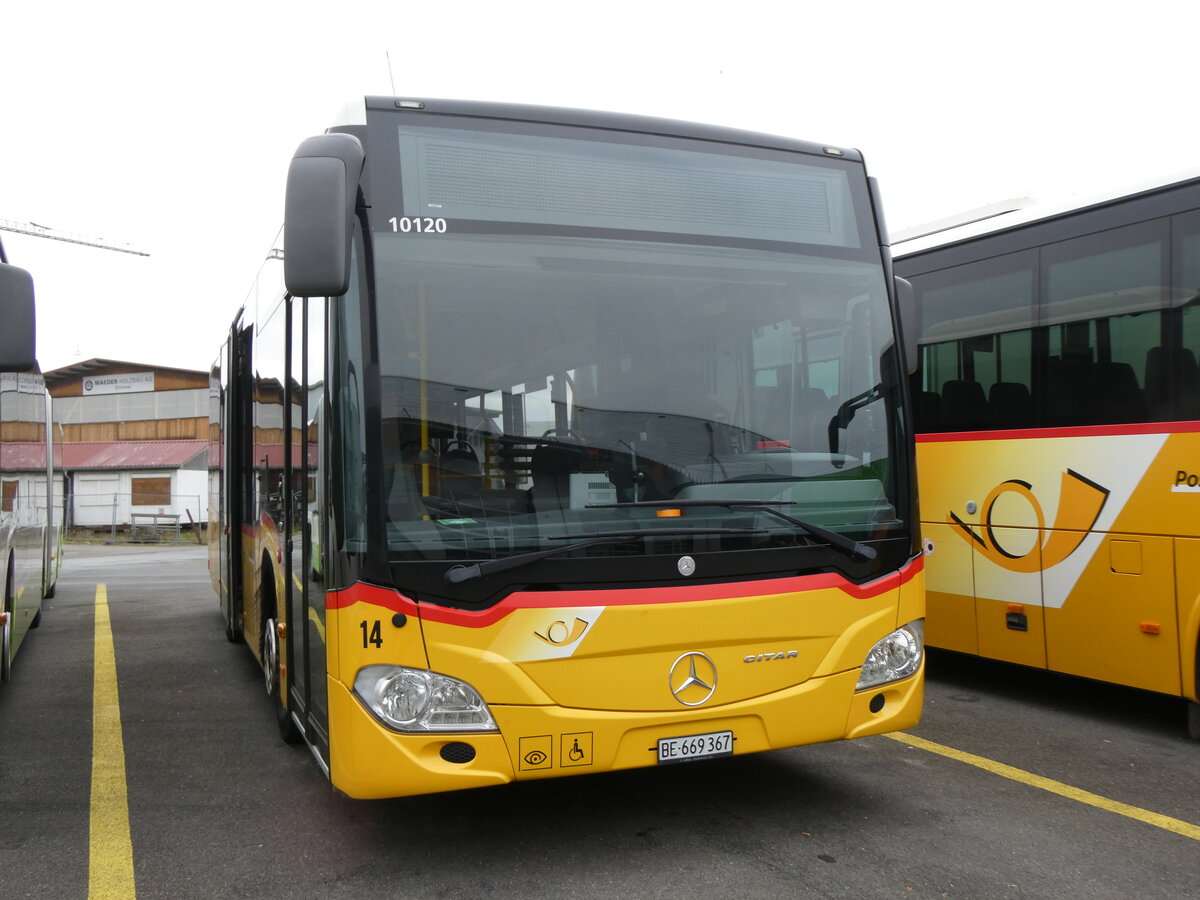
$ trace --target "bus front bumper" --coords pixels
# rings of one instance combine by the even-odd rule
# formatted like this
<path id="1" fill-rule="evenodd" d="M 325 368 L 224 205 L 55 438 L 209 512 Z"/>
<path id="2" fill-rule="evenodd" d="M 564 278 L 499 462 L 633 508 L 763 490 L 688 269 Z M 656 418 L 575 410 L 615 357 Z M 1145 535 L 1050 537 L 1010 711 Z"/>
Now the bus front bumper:
<path id="1" fill-rule="evenodd" d="M 639 713 L 571 709 L 554 706 L 491 706 L 500 732 L 463 734 L 400 734 L 382 726 L 342 683 L 329 680 L 330 738 L 330 775 L 334 788 L 359 799 L 388 798 L 473 788 L 513 782 L 659 765 L 659 740 L 731 733 L 732 756 L 901 730 L 918 724 L 923 700 L 923 668 L 908 679 L 856 693 L 857 670 L 817 679 L 770 695 L 710 709 Z"/>

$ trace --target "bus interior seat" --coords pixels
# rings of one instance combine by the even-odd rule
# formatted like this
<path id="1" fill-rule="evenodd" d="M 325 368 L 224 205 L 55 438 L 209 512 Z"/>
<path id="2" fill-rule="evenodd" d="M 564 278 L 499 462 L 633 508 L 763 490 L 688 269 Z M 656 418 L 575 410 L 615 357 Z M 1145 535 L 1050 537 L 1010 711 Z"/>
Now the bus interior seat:
<path id="1" fill-rule="evenodd" d="M 793 420 L 792 437 L 792 448 L 803 451 L 808 450 L 821 452 L 828 450 L 828 426 L 832 412 L 829 399 L 821 388 L 807 387 L 797 389 L 795 399 L 795 416 Z"/>
<path id="2" fill-rule="evenodd" d="M 1096 363 L 1093 369 L 1093 386 L 1096 420 L 1100 422 L 1139 422 L 1147 420 L 1147 408 L 1144 393 L 1138 382 L 1132 364 L 1118 362 Z"/>
<path id="3" fill-rule="evenodd" d="M 1045 397 L 1047 426 L 1087 424 L 1092 420 L 1092 381 L 1090 360 L 1077 356 L 1049 357 L 1046 361 L 1046 378 Z"/>
<path id="4" fill-rule="evenodd" d="M 942 422 L 952 430 L 966 430 L 982 426 L 987 419 L 987 400 L 982 387 L 977 381 L 953 379 L 945 382 L 942 389 Z"/>
<path id="5" fill-rule="evenodd" d="M 529 465 L 532 482 L 530 496 L 534 511 L 545 511 L 551 509 L 564 509 L 570 507 L 570 475 L 582 471 L 581 449 L 566 443 L 560 439 L 547 438 L 539 442 L 531 452 Z"/>
<path id="6" fill-rule="evenodd" d="M 820 388 L 797 386 L 790 393 L 785 387 L 775 389 L 770 397 L 763 432 L 768 439 L 787 442 L 793 450 L 823 452 L 828 449 L 828 426 L 831 413 L 830 402 L 824 391 Z"/>
<path id="7" fill-rule="evenodd" d="M 480 486 L 482 472 L 478 456 L 473 446 L 466 440 L 453 440 L 439 458 L 439 470 L 444 483 L 453 484 L 460 482 Z"/>
<path id="8" fill-rule="evenodd" d="M 1032 396 L 1027 386 L 1019 382 L 996 382 L 990 386 L 988 394 L 988 408 L 992 423 L 999 427 L 1018 427 L 1033 425 L 1033 405 Z"/>
<path id="9" fill-rule="evenodd" d="M 1200 374 L 1194 354 L 1190 348 L 1179 348 L 1172 353 L 1166 348 L 1159 346 L 1148 349 L 1146 360 L 1146 397 L 1151 416 L 1158 420 L 1167 420 L 1173 417 L 1184 418 L 1200 418 Z"/>
<path id="10" fill-rule="evenodd" d="M 483 486 L 482 470 L 478 456 L 473 446 L 466 440 L 457 439 L 451 441 L 438 458 L 439 493 L 443 498 L 451 500 L 456 506 L 460 504 L 478 505 Z"/>
<path id="11" fill-rule="evenodd" d="M 384 487 L 385 501 L 389 520 L 398 522 L 422 517 L 419 501 L 420 483 L 419 448 L 415 442 L 407 439 L 403 422 L 396 419 L 385 419 L 382 423 Z"/>

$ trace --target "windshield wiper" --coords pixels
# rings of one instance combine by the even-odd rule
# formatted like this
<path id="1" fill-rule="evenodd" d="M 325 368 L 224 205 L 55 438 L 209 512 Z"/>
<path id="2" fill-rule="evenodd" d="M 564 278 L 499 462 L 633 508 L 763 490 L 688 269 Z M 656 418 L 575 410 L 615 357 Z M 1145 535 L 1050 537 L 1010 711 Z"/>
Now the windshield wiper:
<path id="1" fill-rule="evenodd" d="M 852 558 L 872 560 L 878 556 L 875 549 L 845 536 L 789 515 L 773 507 L 779 505 L 790 505 L 796 501 L 766 501 L 759 499 L 685 499 L 670 501 L 642 501 L 605 504 L 588 504 L 586 508 L 624 508 L 635 507 L 658 508 L 672 508 L 710 506 L 731 509 L 736 508 L 763 512 L 785 521 L 826 542 L 836 549 L 843 551 Z"/>
<path id="2" fill-rule="evenodd" d="M 726 534 L 762 534 L 764 529 L 734 528 L 666 528 L 600 532 L 584 535 L 568 535 L 548 538 L 554 540 L 580 539 L 557 547 L 488 560 L 470 565 L 461 564 L 453 566 L 444 573 L 446 583 L 455 584 L 481 577 L 485 575 L 507 570 L 602 543 L 624 542 L 633 539 L 662 536 L 680 536 Z"/>

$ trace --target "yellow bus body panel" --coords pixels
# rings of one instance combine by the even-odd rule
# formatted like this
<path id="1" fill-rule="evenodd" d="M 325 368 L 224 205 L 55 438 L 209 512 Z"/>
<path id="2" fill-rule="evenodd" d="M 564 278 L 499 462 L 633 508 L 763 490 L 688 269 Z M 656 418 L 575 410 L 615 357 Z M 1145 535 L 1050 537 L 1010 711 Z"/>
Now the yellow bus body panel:
<path id="1" fill-rule="evenodd" d="M 514 595 L 496 609 L 477 613 L 414 605 L 399 595 L 376 587 L 331 604 L 329 619 L 330 768 L 333 785 L 353 798 L 389 797 L 656 765 L 658 739 L 733 730 L 735 755 L 903 729 L 918 723 L 923 697 L 923 671 L 894 684 L 855 693 L 860 668 L 871 646 L 899 626 L 923 615 L 923 577 L 917 562 L 904 579 L 894 576 L 882 587 L 837 586 L 832 576 L 707 587 L 634 591 L 605 590 Z M 365 665 L 381 663 L 424 667 L 465 680 L 481 693 L 496 720 L 499 734 L 399 734 L 383 726 L 353 694 L 354 675 Z M 706 654 L 717 671 L 712 696 L 689 708 L 672 693 L 672 666 L 689 651 Z M 452 742 L 470 744 L 475 757 L 465 764 L 444 761 L 441 749 Z M 376 621 L 381 623 L 379 646 L 367 639 Z M 395 609 L 409 609 L 397 627 Z"/>
<path id="2" fill-rule="evenodd" d="M 1200 452 L 1200 434 L 1185 429 L 1165 434 L 1162 426 L 1107 427 L 922 436 L 918 443 L 918 468 L 924 535 L 935 547 L 927 563 L 928 602 L 927 643 L 935 646 L 1159 692 L 1196 699 L 1197 636 L 1200 626 L 1200 479 L 1188 474 Z"/>
<path id="3" fill-rule="evenodd" d="M 1200 702 L 1200 671 L 1196 670 L 1200 662 L 1200 652 L 1197 648 L 1195 636 L 1200 635 L 1200 539 L 1176 538 L 1175 551 L 1178 585 L 1177 589 L 1178 603 L 1179 642 L 1183 695 L 1190 700 Z"/>

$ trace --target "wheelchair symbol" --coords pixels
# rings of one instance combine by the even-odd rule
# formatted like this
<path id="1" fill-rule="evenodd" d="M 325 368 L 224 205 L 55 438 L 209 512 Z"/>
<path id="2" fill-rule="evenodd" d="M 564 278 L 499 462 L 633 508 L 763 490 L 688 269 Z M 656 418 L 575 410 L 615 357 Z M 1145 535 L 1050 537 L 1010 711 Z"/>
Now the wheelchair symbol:
<path id="1" fill-rule="evenodd" d="M 562 734 L 560 746 L 560 766 L 589 766 L 593 764 L 593 734 L 589 732 Z"/>

